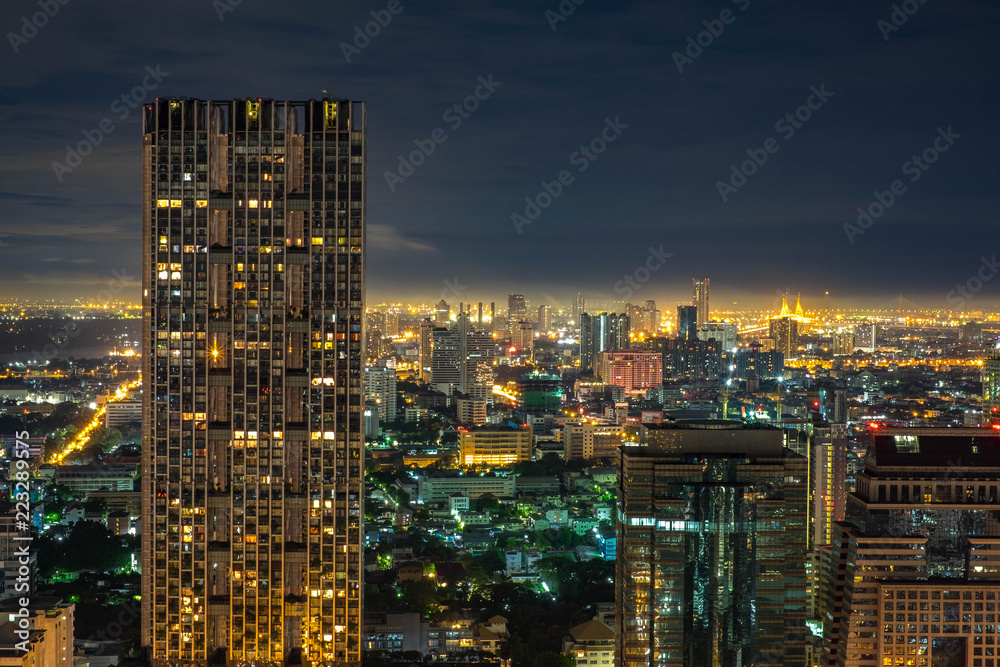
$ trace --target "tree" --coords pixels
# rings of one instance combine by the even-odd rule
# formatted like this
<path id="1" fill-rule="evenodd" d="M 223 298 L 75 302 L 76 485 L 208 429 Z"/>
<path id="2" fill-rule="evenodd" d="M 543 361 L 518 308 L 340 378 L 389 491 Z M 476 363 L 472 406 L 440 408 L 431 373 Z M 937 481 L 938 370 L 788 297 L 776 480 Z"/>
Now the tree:
<path id="1" fill-rule="evenodd" d="M 576 667 L 576 659 L 554 651 L 545 651 L 536 656 L 533 663 L 534 667 Z"/>

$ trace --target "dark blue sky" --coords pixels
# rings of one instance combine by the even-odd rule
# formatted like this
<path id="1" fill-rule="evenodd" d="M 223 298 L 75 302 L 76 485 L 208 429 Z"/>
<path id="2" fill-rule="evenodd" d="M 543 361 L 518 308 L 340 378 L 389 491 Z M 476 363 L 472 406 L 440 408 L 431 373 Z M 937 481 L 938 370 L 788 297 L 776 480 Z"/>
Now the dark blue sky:
<path id="1" fill-rule="evenodd" d="M 509 291 L 524 291 L 534 306 L 582 290 L 591 302 L 625 297 L 624 276 L 644 277 L 651 246 L 672 255 L 634 291 L 631 301 L 687 299 L 692 276 L 711 276 L 714 303 L 771 304 L 777 291 L 801 292 L 808 308 L 829 289 L 833 305 L 887 303 L 900 293 L 924 307 L 949 307 L 948 292 L 979 272 L 983 258 L 1000 252 L 996 188 L 1000 140 L 997 119 L 1000 7 L 996 3 L 928 0 L 895 31 L 884 30 L 894 11 L 890 2 L 584 2 L 553 30 L 545 11 L 559 11 L 559 1 L 442 2 L 400 0 L 401 11 L 348 64 L 341 45 L 389 2 L 243 1 L 218 17 L 218 7 L 232 1 L 67 3 L 15 52 L 9 34 L 22 32 L 22 18 L 40 11 L 37 0 L 4 0 L 0 14 L 3 85 L 0 89 L 0 283 L 3 295 L 97 298 L 122 269 L 132 285 L 120 293 L 138 298 L 141 146 L 139 113 L 111 103 L 143 82 L 148 65 L 167 74 L 151 96 L 309 98 L 330 95 L 369 101 L 369 299 L 439 297 L 455 282 L 463 288 L 447 300 L 502 300 Z M 106 117 L 115 124 L 92 154 L 58 181 L 51 166 Z M 384 175 L 438 127 L 448 138 L 392 192 Z M 850 243 L 844 227 L 898 178 L 906 189 L 878 220 Z M 565 169 L 574 179 L 519 235 L 511 218 Z M 932 145 L 942 127 L 960 136 L 913 182 L 903 164 Z M 501 83 L 457 128 L 443 113 L 475 92 L 479 76 Z M 679 73 L 675 56 L 726 9 L 729 22 Z M 768 160 L 723 202 L 718 184 L 746 159 L 749 148 Z M 627 125 L 594 161 L 571 154 L 600 136 L 608 118 Z M 797 128 L 775 123 L 808 102 L 812 86 L 831 92 Z M 966 301 L 969 308 L 998 308 L 1000 275 Z"/>

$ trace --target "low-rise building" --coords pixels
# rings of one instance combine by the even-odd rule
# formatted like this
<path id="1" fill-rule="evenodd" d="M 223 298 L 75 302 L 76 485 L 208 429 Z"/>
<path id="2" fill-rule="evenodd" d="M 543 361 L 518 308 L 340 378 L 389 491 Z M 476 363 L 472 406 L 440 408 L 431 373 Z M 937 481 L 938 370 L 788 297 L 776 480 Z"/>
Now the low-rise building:
<path id="1" fill-rule="evenodd" d="M 565 655 L 575 659 L 578 667 L 609 667 L 615 664 L 615 634 L 612 629 L 600 621 L 595 619 L 569 629 L 569 636 L 563 641 L 563 651 Z"/>
<path id="2" fill-rule="evenodd" d="M 516 427 L 502 425 L 498 426 L 484 426 L 461 433 L 459 446 L 461 466 L 483 466 L 496 467 L 507 466 L 520 461 L 531 461 L 533 442 L 532 430 L 530 426 Z"/>

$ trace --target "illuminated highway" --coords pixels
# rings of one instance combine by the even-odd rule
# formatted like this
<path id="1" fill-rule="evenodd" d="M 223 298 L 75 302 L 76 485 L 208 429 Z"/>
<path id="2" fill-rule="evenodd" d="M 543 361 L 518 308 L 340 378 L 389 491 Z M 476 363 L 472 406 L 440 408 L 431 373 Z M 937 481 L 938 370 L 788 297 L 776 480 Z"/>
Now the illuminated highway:
<path id="1" fill-rule="evenodd" d="M 106 410 L 106 404 L 98 408 L 92 420 L 82 429 L 78 432 L 75 438 L 64 447 L 62 451 L 50 457 L 49 463 L 56 464 L 62 464 L 64 460 L 69 454 L 82 449 L 87 445 L 93 432 L 103 424 Z M 114 394 L 108 397 L 108 403 L 124 400 L 130 391 L 141 386 L 141 380 L 134 380 L 118 387 Z"/>

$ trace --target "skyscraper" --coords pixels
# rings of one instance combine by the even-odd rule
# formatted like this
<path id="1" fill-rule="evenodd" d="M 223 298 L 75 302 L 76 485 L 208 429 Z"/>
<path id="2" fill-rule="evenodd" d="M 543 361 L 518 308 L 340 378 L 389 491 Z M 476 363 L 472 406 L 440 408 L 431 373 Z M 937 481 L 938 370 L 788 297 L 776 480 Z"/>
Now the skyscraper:
<path id="1" fill-rule="evenodd" d="M 706 322 L 710 321 L 710 305 L 709 303 L 710 281 L 709 277 L 702 279 L 692 279 L 693 294 L 692 303 L 697 309 L 696 324 L 696 328 Z"/>
<path id="2" fill-rule="evenodd" d="M 877 327 L 876 323 L 870 322 L 864 322 L 864 323 L 856 325 L 854 331 L 855 335 L 854 344 L 855 349 L 860 349 L 866 352 L 870 353 L 874 352 L 877 338 Z"/>
<path id="3" fill-rule="evenodd" d="M 546 333 L 551 329 L 550 314 L 550 307 L 547 305 L 540 305 L 537 310 L 537 323 L 539 332 Z"/>
<path id="4" fill-rule="evenodd" d="M 736 348 L 738 336 L 738 326 L 736 323 L 724 322 L 707 322 L 701 324 L 697 332 L 698 339 L 704 341 L 714 339 L 720 342 L 723 350 L 728 354 Z"/>
<path id="5" fill-rule="evenodd" d="M 373 400 L 376 405 L 380 421 L 385 422 L 393 422 L 396 418 L 397 401 L 396 392 L 396 372 L 394 368 L 380 367 L 366 367 L 364 371 L 365 392 L 364 396 L 366 403 Z"/>
<path id="6" fill-rule="evenodd" d="M 678 337 L 684 340 L 693 340 L 697 339 L 698 323 L 697 306 L 687 306 L 681 305 L 677 307 L 677 333 Z"/>
<path id="7" fill-rule="evenodd" d="M 604 313 L 593 315 L 586 313 L 580 313 L 580 363 L 581 373 L 595 373 L 598 353 L 605 351 L 626 349 L 630 347 L 630 319 L 626 314 Z"/>
<path id="8" fill-rule="evenodd" d="M 572 310 L 573 320 L 577 327 L 579 327 L 581 314 L 586 311 L 585 300 L 581 293 L 577 293 L 573 301 L 573 308 Z"/>
<path id="9" fill-rule="evenodd" d="M 845 515 L 847 427 L 843 422 L 833 424 L 822 424 L 816 427 L 811 439 L 811 449 L 810 494 L 811 498 L 810 519 L 811 527 L 810 548 L 833 543 L 834 522 L 843 521 Z"/>
<path id="10" fill-rule="evenodd" d="M 507 317 L 509 326 L 513 327 L 517 322 L 527 317 L 527 307 L 523 294 L 509 294 L 508 299 L 508 310 Z"/>
<path id="11" fill-rule="evenodd" d="M 996 645 L 995 613 L 985 625 L 973 613 L 984 598 L 992 601 L 986 609 L 994 613 L 1000 581 L 1000 522 L 997 511 L 1000 482 L 1000 436 L 992 428 L 883 428 L 874 433 L 853 491 L 846 496 L 846 521 L 836 524 L 826 585 L 829 611 L 824 629 L 826 664 L 847 667 L 879 667 L 896 655 L 903 664 L 914 655 L 915 665 L 976 665 L 984 646 Z"/>
<path id="12" fill-rule="evenodd" d="M 799 344 L 799 321 L 792 317 L 783 317 L 770 320 L 770 337 L 774 342 L 774 349 L 782 354 L 786 359 L 799 356 L 797 352 Z"/>
<path id="13" fill-rule="evenodd" d="M 518 352 L 523 357 L 532 358 L 534 350 L 534 329 L 530 321 L 525 320 L 521 320 L 515 323 L 511 323 L 511 344 Z"/>
<path id="14" fill-rule="evenodd" d="M 342 100 L 205 100 L 161 98 L 144 106 L 143 234 L 144 382 L 143 458 L 142 639 L 156 665 L 205 665 L 221 656 L 236 664 L 279 664 L 296 654 L 306 663 L 361 664 L 363 447 L 362 382 L 365 251 L 365 103 Z"/>
<path id="15" fill-rule="evenodd" d="M 447 326 L 450 321 L 450 306 L 443 298 L 435 305 L 434 318 L 435 324 L 440 327 Z"/>
<path id="16" fill-rule="evenodd" d="M 467 315 L 461 315 L 451 328 L 437 328 L 433 330 L 433 351 L 431 356 L 432 378 L 434 387 L 439 391 L 450 395 L 454 390 L 472 395 L 477 398 L 488 398 L 492 389 L 493 375 L 493 362 L 495 358 L 495 341 L 490 334 L 473 330 Z"/>
<path id="17" fill-rule="evenodd" d="M 807 459 L 785 449 L 778 429 L 748 429 L 734 422 L 707 421 L 648 426 L 648 444 L 619 448 L 616 597 L 616 661 L 620 667 L 679 667 L 691 665 L 801 666 L 805 664 L 805 576 Z"/>
<path id="18" fill-rule="evenodd" d="M 426 318 L 420 322 L 419 331 L 418 366 L 418 373 L 420 380 L 428 383 L 432 381 L 432 368 L 433 334 L 435 328 L 435 324 L 430 318 Z"/>

